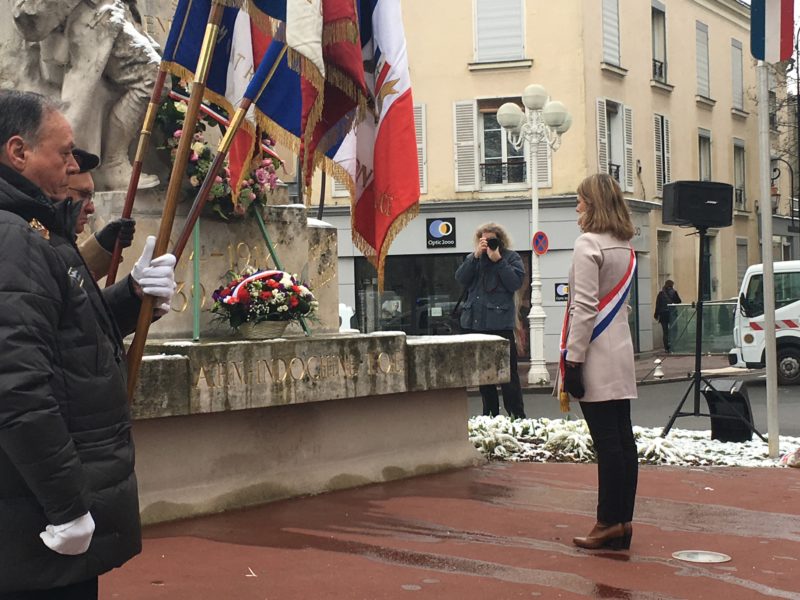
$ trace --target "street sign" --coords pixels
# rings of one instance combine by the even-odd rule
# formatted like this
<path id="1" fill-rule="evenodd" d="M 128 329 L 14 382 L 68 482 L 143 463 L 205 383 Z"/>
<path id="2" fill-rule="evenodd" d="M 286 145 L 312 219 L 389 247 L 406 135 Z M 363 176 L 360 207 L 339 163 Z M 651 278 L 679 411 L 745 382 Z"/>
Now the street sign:
<path id="1" fill-rule="evenodd" d="M 534 234 L 532 242 L 532 246 L 534 253 L 540 256 L 545 254 L 548 250 L 549 246 L 549 241 L 547 236 L 543 231 L 538 231 Z"/>
<path id="2" fill-rule="evenodd" d="M 793 48 L 793 6 L 794 0 L 751 0 L 751 53 L 754 58 L 770 63 L 774 63 L 786 60 L 791 57 Z"/>

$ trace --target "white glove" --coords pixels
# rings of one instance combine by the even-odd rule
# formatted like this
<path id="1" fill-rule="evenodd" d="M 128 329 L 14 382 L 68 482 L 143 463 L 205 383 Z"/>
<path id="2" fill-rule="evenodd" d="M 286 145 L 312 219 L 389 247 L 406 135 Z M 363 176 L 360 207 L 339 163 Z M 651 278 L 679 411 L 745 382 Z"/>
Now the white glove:
<path id="1" fill-rule="evenodd" d="M 148 236 L 142 254 L 133 267 L 131 275 L 134 280 L 142 289 L 143 293 L 162 299 L 160 305 L 168 308 L 174 294 L 176 287 L 174 270 L 176 263 L 176 257 L 171 254 L 164 254 L 155 259 L 152 258 L 154 248 L 156 240 L 155 236 Z"/>
<path id="2" fill-rule="evenodd" d="M 82 516 L 67 523 L 59 525 L 47 525 L 45 530 L 39 534 L 44 544 L 53 551 L 63 555 L 76 555 L 84 553 L 88 550 L 95 528 L 95 523 L 90 513 L 88 512 Z"/>

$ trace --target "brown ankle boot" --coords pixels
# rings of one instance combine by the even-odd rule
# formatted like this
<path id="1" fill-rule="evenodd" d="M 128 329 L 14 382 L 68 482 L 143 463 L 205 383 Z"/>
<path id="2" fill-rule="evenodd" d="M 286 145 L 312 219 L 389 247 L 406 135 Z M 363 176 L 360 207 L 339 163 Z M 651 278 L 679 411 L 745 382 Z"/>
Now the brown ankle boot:
<path id="1" fill-rule="evenodd" d="M 622 523 L 606 524 L 598 521 L 587 537 L 577 537 L 573 538 L 573 543 L 579 547 L 589 549 L 598 549 L 608 547 L 617 550 L 621 549 L 625 546 L 626 538 L 629 546 L 630 540 Z"/>

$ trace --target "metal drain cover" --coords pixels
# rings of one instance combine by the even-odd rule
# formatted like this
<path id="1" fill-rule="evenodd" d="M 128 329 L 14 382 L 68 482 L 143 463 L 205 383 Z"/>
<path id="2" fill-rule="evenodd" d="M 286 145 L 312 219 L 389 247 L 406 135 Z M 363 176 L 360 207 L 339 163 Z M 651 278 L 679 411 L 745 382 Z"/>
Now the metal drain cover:
<path id="1" fill-rule="evenodd" d="M 730 561 L 731 557 L 725 554 L 711 551 L 697 550 L 685 550 L 672 553 L 672 557 L 679 560 L 696 563 L 721 563 Z"/>

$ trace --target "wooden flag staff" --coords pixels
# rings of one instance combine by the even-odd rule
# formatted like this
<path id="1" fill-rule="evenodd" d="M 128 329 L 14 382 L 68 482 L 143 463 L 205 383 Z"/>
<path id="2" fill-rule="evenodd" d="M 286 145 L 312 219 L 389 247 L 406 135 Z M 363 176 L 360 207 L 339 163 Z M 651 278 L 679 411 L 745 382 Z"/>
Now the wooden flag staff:
<path id="1" fill-rule="evenodd" d="M 257 95 L 252 99 L 246 97 L 242 99 L 234 114 L 226 131 L 218 146 L 217 153 L 211 164 L 202 184 L 189 211 L 181 232 L 173 249 L 173 254 L 179 259 L 192 233 L 193 228 L 199 216 L 207 201 L 216 177 L 222 169 L 224 161 L 231 146 L 236 133 L 241 126 L 251 105 L 259 99 L 261 94 L 273 76 L 285 54 L 288 47 L 284 45 L 270 69 Z"/>
<path id="2" fill-rule="evenodd" d="M 219 32 L 219 27 L 223 14 L 224 6 L 215 0 L 212 4 L 191 89 L 191 94 L 184 120 L 184 131 L 194 131 L 204 94 L 211 61 Z M 166 253 L 173 225 L 185 169 L 187 165 L 193 139 L 192 135 L 185 135 L 180 138 L 172 168 L 165 203 L 153 254 L 154 258 Z M 135 334 L 128 352 L 128 397 L 132 402 L 149 327 L 153 317 L 155 298 L 146 294 L 143 298 Z"/>
<path id="3" fill-rule="evenodd" d="M 145 153 L 149 144 L 151 134 L 154 124 L 167 74 L 166 66 L 162 62 L 155 82 L 140 135 L 122 213 L 122 218 L 130 218 L 132 213 L 133 205 L 137 191 Z M 118 268 L 121 258 L 122 248 L 118 239 L 114 247 L 106 280 L 105 287 L 109 287 L 115 282 Z"/>

